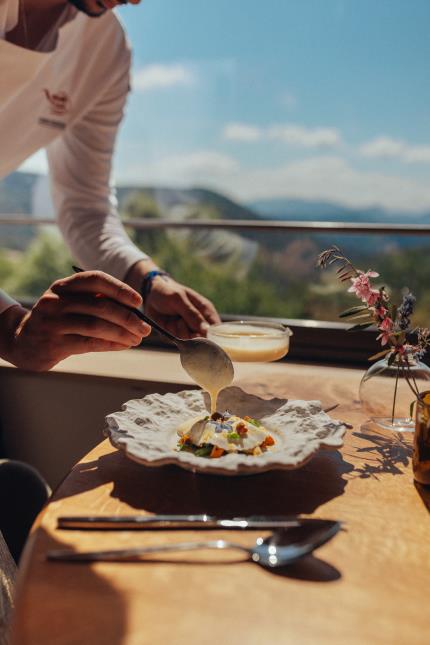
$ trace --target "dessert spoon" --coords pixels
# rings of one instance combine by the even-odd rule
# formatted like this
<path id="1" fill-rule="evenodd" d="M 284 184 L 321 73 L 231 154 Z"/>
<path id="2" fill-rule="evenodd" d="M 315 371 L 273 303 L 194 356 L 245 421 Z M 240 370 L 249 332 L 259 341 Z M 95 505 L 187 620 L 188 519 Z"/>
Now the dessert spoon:
<path id="1" fill-rule="evenodd" d="M 151 318 L 136 308 L 130 307 L 126 305 L 120 305 L 132 312 L 138 317 L 171 341 L 176 345 L 179 351 L 182 366 L 192 379 L 203 387 L 207 384 L 199 382 L 202 374 L 217 374 L 217 381 L 222 382 L 222 388 L 230 385 L 234 377 L 234 370 L 232 362 L 227 353 L 217 344 L 205 338 L 197 338 L 186 340 L 178 338 L 163 328 Z M 83 269 L 73 265 L 74 272 L 78 273 L 83 272 Z"/>
<path id="2" fill-rule="evenodd" d="M 163 553 L 213 549 L 217 550 L 234 549 L 245 553 L 248 559 L 259 564 L 264 567 L 271 568 L 287 565 L 309 554 L 332 538 L 341 529 L 341 524 L 335 521 L 327 520 L 316 525 L 305 524 L 293 529 L 275 531 L 266 538 L 258 537 L 254 546 L 250 547 L 221 539 L 208 541 L 173 543 L 156 546 L 114 550 L 79 552 L 67 550 L 56 550 L 47 552 L 47 559 L 51 561 L 84 562 L 134 562 L 145 561 L 145 556 Z"/>

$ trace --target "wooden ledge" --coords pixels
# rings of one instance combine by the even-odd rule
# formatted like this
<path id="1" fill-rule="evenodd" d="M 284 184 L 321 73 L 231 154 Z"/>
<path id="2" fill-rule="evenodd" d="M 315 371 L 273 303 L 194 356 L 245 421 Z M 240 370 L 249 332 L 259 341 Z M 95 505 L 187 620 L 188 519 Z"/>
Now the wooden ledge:
<path id="1" fill-rule="evenodd" d="M 120 352 L 108 352 L 85 354 L 70 357 L 60 363 L 47 373 L 39 374 L 51 378 L 58 374 L 137 381 L 167 383 L 189 385 L 194 384 L 181 366 L 178 353 L 173 350 L 149 349 L 141 349 L 127 350 Z M 258 380 L 264 382 L 266 376 L 275 381 L 277 375 L 293 374 L 315 376 L 315 372 L 322 373 L 333 368 L 311 364 L 298 364 L 285 361 L 276 363 L 235 363 L 236 380 L 243 382 Z M 0 370 L 7 369 L 16 369 L 9 363 L 0 358 Z M 335 369 L 348 373 L 358 373 L 355 369 L 339 367 Z M 32 374 L 24 369 L 17 370 L 27 374 Z"/>

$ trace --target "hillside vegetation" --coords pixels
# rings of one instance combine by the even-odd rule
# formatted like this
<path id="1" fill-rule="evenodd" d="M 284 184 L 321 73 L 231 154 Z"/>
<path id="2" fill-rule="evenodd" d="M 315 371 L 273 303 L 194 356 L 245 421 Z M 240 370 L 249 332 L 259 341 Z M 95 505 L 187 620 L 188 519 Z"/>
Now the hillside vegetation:
<path id="1" fill-rule="evenodd" d="M 428 259 L 429 243 L 426 237 L 401 238 L 394 236 L 339 236 L 219 230 L 192 231 L 184 229 L 157 229 L 138 231 L 129 229 L 129 233 L 135 243 L 151 255 L 166 270 L 179 281 L 191 286 L 211 299 L 222 313 L 322 320 L 338 320 L 338 312 L 355 302 L 333 273 L 316 271 L 314 263 L 319 252 L 333 242 L 346 249 L 356 263 L 365 270 L 371 267 L 379 271 L 387 284 L 400 299 L 402 287 L 408 286 L 418 297 L 416 323 L 427 324 L 430 307 L 430 263 Z M 235 220 L 244 219 L 265 220 L 255 210 L 240 205 L 220 194 L 202 189 L 179 190 L 165 188 L 119 189 L 119 199 L 122 218 L 146 221 L 163 218 Z M 24 252 L 2 235 L 2 248 L 0 252 L 0 287 L 20 297 L 35 298 L 56 278 L 71 272 L 72 259 L 56 231 L 39 228 L 31 233 L 31 240 Z M 26 208 L 23 200 L 20 207 Z"/>

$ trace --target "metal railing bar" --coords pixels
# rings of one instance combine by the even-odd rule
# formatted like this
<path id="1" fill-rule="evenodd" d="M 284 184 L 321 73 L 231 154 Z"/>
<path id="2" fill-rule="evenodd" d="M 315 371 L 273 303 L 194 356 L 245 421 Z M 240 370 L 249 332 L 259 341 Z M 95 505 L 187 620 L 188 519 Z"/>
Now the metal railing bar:
<path id="1" fill-rule="evenodd" d="M 276 232 L 280 231 L 297 233 L 302 232 L 321 233 L 360 234 L 370 235 L 374 234 L 417 235 L 430 235 L 430 225 L 418 224 L 391 224 L 311 221 L 307 222 L 297 221 L 288 221 L 268 220 L 264 221 L 244 220 L 217 220 L 191 219 L 187 220 L 167 219 L 123 219 L 122 224 L 135 230 L 178 229 L 213 229 Z M 16 216 L 7 214 L 0 217 L 0 225 L 26 226 L 56 225 L 56 221 L 52 219 L 34 218 L 26 216 Z"/>

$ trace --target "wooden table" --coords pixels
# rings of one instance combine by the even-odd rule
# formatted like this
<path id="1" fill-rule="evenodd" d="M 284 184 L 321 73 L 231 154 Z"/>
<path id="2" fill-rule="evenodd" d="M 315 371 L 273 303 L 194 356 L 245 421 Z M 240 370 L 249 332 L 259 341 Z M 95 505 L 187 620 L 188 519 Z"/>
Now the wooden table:
<path id="1" fill-rule="evenodd" d="M 408 442 L 394 443 L 366 427 L 356 399 L 361 372 L 350 370 L 285 364 L 249 369 L 249 377 L 242 371 L 241 386 L 258 394 L 321 399 L 325 405 L 341 404 L 331 415 L 353 424 L 341 452 L 322 451 L 300 470 L 233 478 L 194 475 L 176 468 L 148 469 L 128 460 L 105 441 L 83 459 L 61 485 L 34 528 L 20 569 L 12 645 L 56 645 L 235 644 L 260 645 L 268 643 L 307 644 L 422 644 L 430 642 L 430 611 L 427 604 L 430 579 L 430 521 L 425 494 L 413 485 Z M 251 563 L 200 562 L 190 555 L 187 562 L 70 564 L 45 562 L 47 549 L 69 547 L 76 550 L 144 545 L 198 537 L 196 532 L 92 532 L 56 530 L 56 519 L 60 514 L 97 514 L 154 513 L 275 514 L 301 514 L 342 520 L 347 528 L 313 555 L 291 567 L 271 572 Z M 255 533 L 230 532 L 227 537 L 249 543 L 255 542 Z"/>

